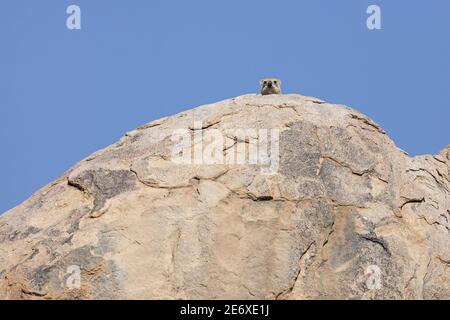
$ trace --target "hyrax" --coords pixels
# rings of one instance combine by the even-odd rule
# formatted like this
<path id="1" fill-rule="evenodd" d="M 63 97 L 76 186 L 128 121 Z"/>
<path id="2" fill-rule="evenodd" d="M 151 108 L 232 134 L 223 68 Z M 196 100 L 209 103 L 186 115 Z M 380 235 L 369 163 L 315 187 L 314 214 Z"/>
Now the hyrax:
<path id="1" fill-rule="evenodd" d="M 267 78 L 269 79 L 264 79 L 260 81 L 261 90 L 261 94 L 264 95 L 277 94 L 281 94 L 281 82 L 279 79 L 271 78 Z"/>

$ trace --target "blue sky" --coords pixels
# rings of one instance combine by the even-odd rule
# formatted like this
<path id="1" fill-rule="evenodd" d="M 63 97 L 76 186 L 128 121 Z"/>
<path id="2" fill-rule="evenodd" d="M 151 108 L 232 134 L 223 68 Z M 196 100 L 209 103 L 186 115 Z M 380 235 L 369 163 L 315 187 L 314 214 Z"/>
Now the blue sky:
<path id="1" fill-rule="evenodd" d="M 0 137 L 3 144 L 0 160 L 0 213 L 10 209 L 91 153 L 116 141 L 126 132 L 146 122 L 203 104 L 257 91 L 259 78 L 273 75 L 282 79 L 285 92 L 317 96 L 330 102 L 349 105 L 370 116 L 385 129 L 398 146 L 411 154 L 436 153 L 450 143 L 450 0 L 340 0 L 215 1 L 207 0 L 130 0 L 48 0 L 42 1 L 0 0 Z M 80 5 L 82 15 L 82 30 L 66 29 L 66 8 L 72 4 Z M 379 5 L 382 13 L 382 30 L 369 31 L 366 26 L 367 8 L 371 4 Z"/>

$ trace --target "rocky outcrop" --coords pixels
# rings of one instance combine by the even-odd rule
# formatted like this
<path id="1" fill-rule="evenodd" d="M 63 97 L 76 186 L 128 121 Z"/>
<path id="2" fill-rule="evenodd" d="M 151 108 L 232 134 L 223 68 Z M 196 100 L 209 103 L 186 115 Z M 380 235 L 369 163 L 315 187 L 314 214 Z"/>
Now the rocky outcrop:
<path id="1" fill-rule="evenodd" d="M 201 107 L 152 122 L 126 134 L 119 142 L 90 156 L 19 206 L 0 217 L 0 299 L 201 299 L 450 299 L 450 147 L 435 156 L 427 155 L 412 158 L 397 148 L 381 128 L 363 114 L 342 105 L 332 105 L 318 99 L 297 95 L 266 96 L 247 95 Z"/>

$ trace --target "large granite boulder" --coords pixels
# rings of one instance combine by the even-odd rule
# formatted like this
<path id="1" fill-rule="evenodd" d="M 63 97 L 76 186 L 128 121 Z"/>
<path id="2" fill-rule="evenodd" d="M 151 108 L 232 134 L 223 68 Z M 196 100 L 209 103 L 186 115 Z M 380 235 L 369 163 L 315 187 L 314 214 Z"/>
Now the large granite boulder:
<path id="1" fill-rule="evenodd" d="M 333 105 L 315 98 L 298 95 L 246 95 L 197 108 L 152 122 L 126 134 L 119 142 L 91 155 L 23 203 L 0 217 L 0 299 L 363 299 L 450 299 L 450 147 L 435 156 L 428 155 L 411 158 L 396 146 L 379 126 L 361 113 L 342 105 Z"/>

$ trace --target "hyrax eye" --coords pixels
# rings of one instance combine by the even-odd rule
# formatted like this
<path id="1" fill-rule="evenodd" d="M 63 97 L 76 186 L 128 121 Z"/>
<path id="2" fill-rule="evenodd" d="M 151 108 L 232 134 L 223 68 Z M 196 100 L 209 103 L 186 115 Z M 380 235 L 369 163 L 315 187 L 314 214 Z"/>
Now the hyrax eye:
<path id="1" fill-rule="evenodd" d="M 267 84 L 267 81 L 263 81 L 263 84 Z"/>
<path id="2" fill-rule="evenodd" d="M 276 84 L 279 82 L 275 80 L 273 82 Z"/>

